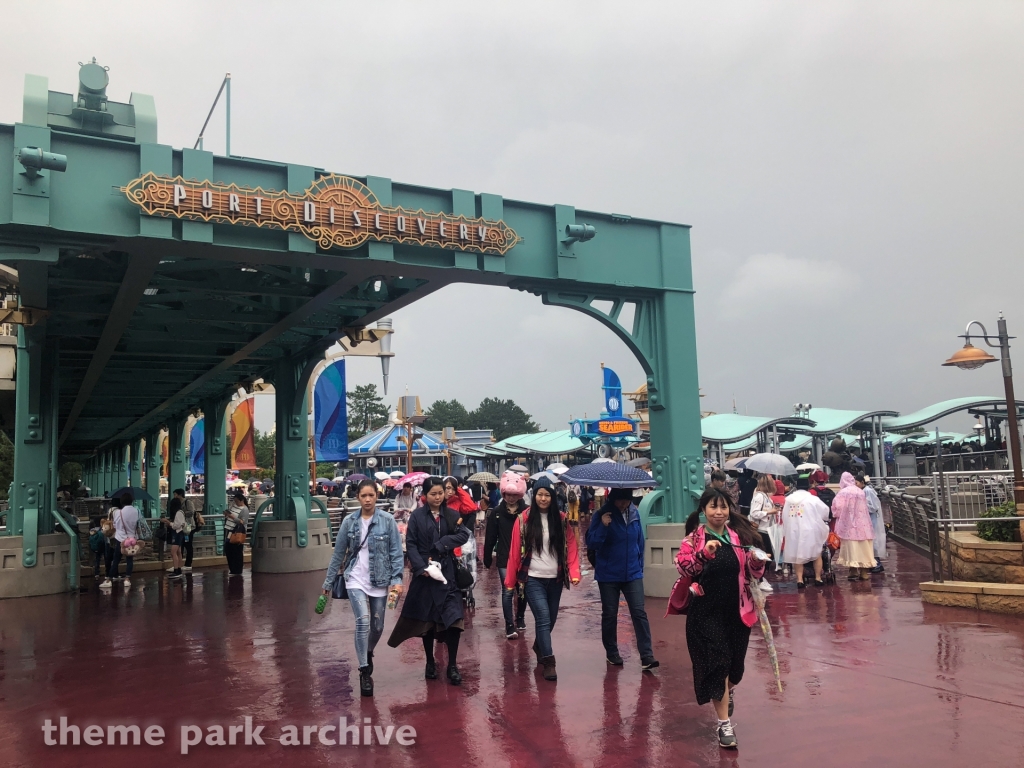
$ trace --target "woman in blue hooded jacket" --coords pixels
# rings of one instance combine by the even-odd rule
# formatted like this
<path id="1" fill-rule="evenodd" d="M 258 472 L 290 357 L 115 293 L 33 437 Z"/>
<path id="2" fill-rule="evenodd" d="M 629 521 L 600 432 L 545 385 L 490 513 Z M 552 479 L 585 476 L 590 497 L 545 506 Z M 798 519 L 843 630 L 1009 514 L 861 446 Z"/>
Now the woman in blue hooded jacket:
<path id="1" fill-rule="evenodd" d="M 587 549 L 594 551 L 595 579 L 598 583 L 602 605 L 602 641 L 605 648 L 608 663 L 622 667 L 623 661 L 618 650 L 616 627 L 620 593 L 626 600 L 634 628 L 643 671 L 660 666 L 653 655 L 651 631 L 644 605 L 643 566 L 645 540 L 638 510 L 632 502 L 632 489 L 613 489 L 606 502 L 591 519 L 586 536 Z"/>

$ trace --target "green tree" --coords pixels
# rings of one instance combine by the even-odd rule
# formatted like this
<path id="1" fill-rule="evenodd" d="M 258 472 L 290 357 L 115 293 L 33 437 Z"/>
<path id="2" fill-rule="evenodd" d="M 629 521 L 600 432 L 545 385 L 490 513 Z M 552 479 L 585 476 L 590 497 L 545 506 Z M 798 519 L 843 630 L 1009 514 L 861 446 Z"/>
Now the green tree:
<path id="1" fill-rule="evenodd" d="M 470 420 L 474 429 L 492 429 L 496 441 L 503 440 L 514 435 L 539 432 L 539 426 L 532 421 L 532 417 L 512 400 L 503 400 L 495 398 L 485 398 L 470 415 Z"/>
<path id="2" fill-rule="evenodd" d="M 333 480 L 333 479 L 337 473 L 337 468 L 335 462 L 321 462 L 316 464 L 316 477 L 324 477 Z"/>
<path id="3" fill-rule="evenodd" d="M 385 425 L 387 421 L 389 411 L 382 398 L 377 394 L 376 384 L 360 385 L 347 394 L 349 439 L 353 440 Z"/>
<path id="4" fill-rule="evenodd" d="M 422 426 L 426 429 L 432 431 L 439 432 L 446 427 L 453 427 L 457 429 L 472 429 L 472 420 L 469 411 L 456 399 L 450 400 L 436 400 L 425 412 L 426 420 Z"/>
<path id="5" fill-rule="evenodd" d="M 254 429 L 255 457 L 257 466 L 264 469 L 274 469 L 276 462 L 276 436 L 274 432 L 261 432 L 257 429 Z"/>

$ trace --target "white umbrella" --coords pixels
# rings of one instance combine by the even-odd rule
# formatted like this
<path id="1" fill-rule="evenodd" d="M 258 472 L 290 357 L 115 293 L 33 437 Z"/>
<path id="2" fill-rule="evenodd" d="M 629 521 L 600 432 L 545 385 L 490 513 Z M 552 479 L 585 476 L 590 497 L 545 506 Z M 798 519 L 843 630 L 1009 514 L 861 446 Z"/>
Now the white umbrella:
<path id="1" fill-rule="evenodd" d="M 757 472 L 764 474 L 770 474 L 774 476 L 782 476 L 798 474 L 797 470 L 787 458 L 779 454 L 767 453 L 758 453 L 748 458 L 745 463 L 745 468 Z"/>
<path id="2" fill-rule="evenodd" d="M 397 479 L 403 477 L 405 473 L 397 470 L 390 473 L 389 477 Z"/>
<path id="3" fill-rule="evenodd" d="M 379 480 L 385 480 L 390 478 L 390 476 L 387 472 L 379 471 L 374 474 L 374 477 Z"/>
<path id="4" fill-rule="evenodd" d="M 528 473 L 529 471 L 527 467 L 520 464 L 515 464 L 507 468 L 510 471 L 524 473 Z"/>
<path id="5" fill-rule="evenodd" d="M 558 462 L 550 464 L 547 468 L 547 471 L 552 473 L 556 475 L 559 475 L 567 471 L 568 471 L 569 467 L 563 463 Z"/>
<path id="6" fill-rule="evenodd" d="M 799 465 L 795 468 L 799 471 L 810 470 L 820 470 L 821 466 L 817 464 L 808 462 Z"/>
<path id="7" fill-rule="evenodd" d="M 592 464 L 609 463 L 616 463 L 614 459 L 601 457 L 595 459 L 591 462 Z"/>

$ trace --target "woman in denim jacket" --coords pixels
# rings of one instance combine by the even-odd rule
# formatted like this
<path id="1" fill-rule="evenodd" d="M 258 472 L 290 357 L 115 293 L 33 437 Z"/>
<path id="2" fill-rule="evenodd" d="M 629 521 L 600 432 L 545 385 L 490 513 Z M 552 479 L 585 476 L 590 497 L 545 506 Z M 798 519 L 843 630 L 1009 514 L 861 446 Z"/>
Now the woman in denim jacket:
<path id="1" fill-rule="evenodd" d="M 361 507 L 360 514 L 350 514 L 343 520 L 336 539 L 334 552 L 323 587 L 324 593 L 329 595 L 338 574 L 342 572 L 356 624 L 355 645 L 359 666 L 361 695 L 372 696 L 373 650 L 383 633 L 385 611 L 390 590 L 397 594 L 401 592 L 404 560 L 400 536 L 393 515 L 376 509 L 377 489 L 373 480 L 364 480 L 358 485 L 357 494 Z"/>

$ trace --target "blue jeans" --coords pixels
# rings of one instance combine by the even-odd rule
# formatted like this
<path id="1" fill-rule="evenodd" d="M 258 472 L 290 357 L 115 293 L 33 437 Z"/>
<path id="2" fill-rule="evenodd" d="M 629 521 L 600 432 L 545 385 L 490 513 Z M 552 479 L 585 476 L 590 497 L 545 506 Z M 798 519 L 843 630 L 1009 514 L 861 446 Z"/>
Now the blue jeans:
<path id="1" fill-rule="evenodd" d="M 506 625 L 514 623 L 515 619 L 521 619 L 525 616 L 526 602 L 518 597 L 516 588 L 509 590 L 504 587 L 507 572 L 507 568 L 498 567 L 498 573 L 501 583 L 501 588 L 502 592 L 501 596 L 503 613 Z M 516 604 L 516 608 L 515 613 L 513 613 L 513 600 Z"/>
<path id="2" fill-rule="evenodd" d="M 368 666 L 368 653 L 373 650 L 381 637 L 383 632 L 387 597 L 371 597 L 361 590 L 355 589 L 349 589 L 348 594 L 354 617 L 356 621 L 355 644 L 358 662 L 360 668 Z"/>
<path id="3" fill-rule="evenodd" d="M 119 565 L 122 554 L 121 545 L 119 541 L 115 539 L 109 541 L 113 545 L 112 562 L 111 566 L 112 570 L 108 570 L 107 578 L 116 578 L 118 574 Z M 134 556 L 129 556 L 125 555 L 126 565 L 126 578 L 130 578 L 133 572 Z"/>
<path id="4" fill-rule="evenodd" d="M 602 606 L 602 642 L 608 656 L 618 655 L 617 634 L 616 630 L 620 593 L 625 598 L 636 635 L 638 651 L 641 658 L 653 656 L 651 630 L 644 606 L 644 590 L 642 578 L 624 582 L 598 582 Z"/>
<path id="5" fill-rule="evenodd" d="M 553 656 L 551 633 L 556 622 L 560 599 L 563 588 L 563 581 L 557 578 L 543 579 L 528 576 L 525 586 L 525 591 L 527 602 L 535 619 L 535 629 L 537 646 L 541 657 Z"/>

